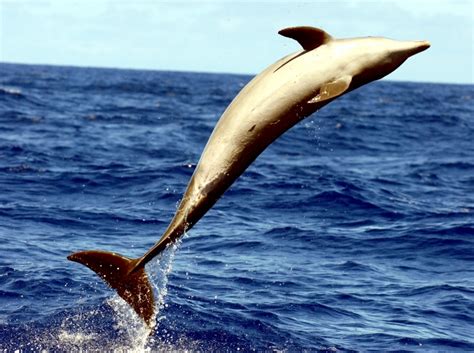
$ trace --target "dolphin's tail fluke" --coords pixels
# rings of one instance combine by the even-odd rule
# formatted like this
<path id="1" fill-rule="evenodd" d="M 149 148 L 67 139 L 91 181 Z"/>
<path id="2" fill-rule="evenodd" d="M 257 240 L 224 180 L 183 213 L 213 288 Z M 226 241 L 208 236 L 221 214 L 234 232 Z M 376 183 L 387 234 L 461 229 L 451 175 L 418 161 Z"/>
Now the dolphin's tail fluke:
<path id="1" fill-rule="evenodd" d="M 115 253 L 100 251 L 83 251 L 74 253 L 68 256 L 68 259 L 82 264 L 88 267 L 98 274 L 110 287 L 116 290 L 120 297 L 124 299 L 146 323 L 151 328 L 154 324 L 154 315 L 155 309 L 153 291 L 144 269 L 144 266 L 137 265 L 137 260 L 128 258 Z"/>

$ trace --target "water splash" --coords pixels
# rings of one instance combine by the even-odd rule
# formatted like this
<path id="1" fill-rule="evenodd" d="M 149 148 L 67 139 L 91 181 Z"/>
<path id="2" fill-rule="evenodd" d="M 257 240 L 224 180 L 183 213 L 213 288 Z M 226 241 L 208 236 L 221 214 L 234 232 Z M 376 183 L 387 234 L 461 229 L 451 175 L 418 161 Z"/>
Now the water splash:
<path id="1" fill-rule="evenodd" d="M 59 326 L 50 332 L 44 332 L 37 337 L 36 347 L 39 350 L 45 350 L 50 349 L 58 351 L 73 351 L 85 349 L 90 350 L 97 350 L 102 348 L 99 342 L 103 342 L 108 336 L 106 325 L 100 325 L 105 322 L 104 312 L 99 309 L 87 309 L 81 308 L 78 312 L 63 319 Z"/>
<path id="2" fill-rule="evenodd" d="M 114 350 L 118 349 L 130 352 L 147 352 L 151 351 L 147 347 L 148 338 L 152 331 L 128 304 L 116 294 L 111 298 L 107 300 L 107 304 L 111 307 L 114 313 L 114 318 L 115 322 L 113 327 L 118 336 L 118 338 L 115 343 L 118 347 L 113 347 Z"/>
<path id="3" fill-rule="evenodd" d="M 147 266 L 147 273 L 154 290 L 156 307 L 157 323 L 154 328 L 149 328 L 130 306 L 116 294 L 105 301 L 105 306 L 90 308 L 80 307 L 75 313 L 63 318 L 59 326 L 47 334 L 42 334 L 34 341 L 34 347 L 44 349 L 56 349 L 68 351 L 73 350 L 112 350 L 116 352 L 142 352 L 178 350 L 186 350 L 193 344 L 188 342 L 167 342 L 151 335 L 164 317 L 162 310 L 165 306 L 165 299 L 167 292 L 168 276 L 171 271 L 175 254 L 179 246 L 179 242 L 168 247 L 162 254 L 151 261 Z"/>
<path id="4" fill-rule="evenodd" d="M 59 342 L 68 346 L 82 347 L 85 343 L 87 343 L 97 339 L 98 337 L 99 336 L 93 333 L 89 334 L 79 333 L 72 333 L 65 330 L 64 331 L 60 331 L 58 336 Z"/>
<path id="5" fill-rule="evenodd" d="M 167 292 L 168 277 L 171 270 L 176 251 L 179 247 L 179 242 L 170 246 L 160 255 L 147 264 L 147 273 L 154 290 L 156 307 L 156 322 L 155 327 L 149 328 L 130 306 L 121 298 L 117 295 L 109 299 L 107 303 L 115 313 L 115 323 L 114 328 L 121 339 L 123 348 L 127 351 L 140 352 L 150 352 L 150 345 L 154 347 L 155 340 L 151 335 L 160 322 L 165 316 L 160 316 L 161 311 L 165 306 L 165 299 Z"/>
<path id="6" fill-rule="evenodd" d="M 147 271 L 154 290 L 157 309 L 157 325 L 165 316 L 159 316 L 161 311 L 165 305 L 165 298 L 168 292 L 167 287 L 168 281 L 168 277 L 171 271 L 175 255 L 181 243 L 181 239 L 171 245 L 159 256 L 150 262 L 147 266 Z"/>

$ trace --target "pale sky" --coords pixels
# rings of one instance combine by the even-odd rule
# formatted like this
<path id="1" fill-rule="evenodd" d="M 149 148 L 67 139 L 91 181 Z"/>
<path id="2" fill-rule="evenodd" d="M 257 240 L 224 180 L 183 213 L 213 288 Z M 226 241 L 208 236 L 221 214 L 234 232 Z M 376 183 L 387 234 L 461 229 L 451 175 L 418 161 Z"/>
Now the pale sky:
<path id="1" fill-rule="evenodd" d="M 322 28 L 334 37 L 382 36 L 402 40 L 430 40 L 432 48 L 412 58 L 387 78 L 391 80 L 462 83 L 474 83 L 473 65 L 474 0 L 344 0 L 299 2 L 295 1 L 214 1 L 103 0 L 0 0 L 0 62 L 104 67 L 255 74 L 284 55 L 300 49 L 296 41 L 277 35 L 278 30 L 288 26 L 307 25 Z"/>

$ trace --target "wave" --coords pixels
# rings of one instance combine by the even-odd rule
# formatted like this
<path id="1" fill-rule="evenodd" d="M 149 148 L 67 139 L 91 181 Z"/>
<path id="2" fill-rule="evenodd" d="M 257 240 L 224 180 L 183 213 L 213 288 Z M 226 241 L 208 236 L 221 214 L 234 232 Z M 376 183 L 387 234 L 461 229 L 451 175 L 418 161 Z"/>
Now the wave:
<path id="1" fill-rule="evenodd" d="M 0 86 L 0 97 L 3 96 L 8 96 L 16 98 L 21 98 L 19 99 L 25 98 L 25 96 L 22 92 L 21 89 L 13 87 L 4 87 Z"/>
<path id="2" fill-rule="evenodd" d="M 173 213 L 216 120 L 235 93 L 249 80 L 248 76 L 46 67 L 0 64 L 0 241 L 0 349 L 42 351 L 118 350 L 265 351 L 472 351 L 473 284 L 472 197 L 474 164 L 473 159 L 472 86 L 436 85 L 378 82 L 332 103 L 274 143 L 187 236 L 174 262 L 168 285 L 158 285 L 159 324 L 146 343 L 134 321 L 98 277 L 85 268 L 66 262 L 68 251 L 97 248 L 139 256 L 158 239 Z M 161 277 L 169 268 L 150 263 L 146 270 Z"/>

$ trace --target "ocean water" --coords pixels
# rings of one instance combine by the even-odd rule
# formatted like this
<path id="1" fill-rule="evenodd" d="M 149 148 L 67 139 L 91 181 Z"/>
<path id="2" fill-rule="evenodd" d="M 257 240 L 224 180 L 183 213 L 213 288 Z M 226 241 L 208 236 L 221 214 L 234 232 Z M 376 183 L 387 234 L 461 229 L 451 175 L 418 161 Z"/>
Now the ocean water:
<path id="1" fill-rule="evenodd" d="M 298 125 L 269 147 L 211 210 L 178 244 L 148 265 L 159 302 L 158 323 L 152 333 L 148 332 L 127 306 L 89 269 L 65 259 L 70 252 L 88 249 L 110 250 L 138 257 L 158 240 L 173 214 L 210 133 L 221 113 L 251 77 L 238 75 L 13 65 L 0 63 L 0 351 L 52 351 L 105 350 L 128 351 L 200 351 L 459 352 L 474 351 L 474 86 L 381 81 L 374 83 L 340 98 Z"/>

